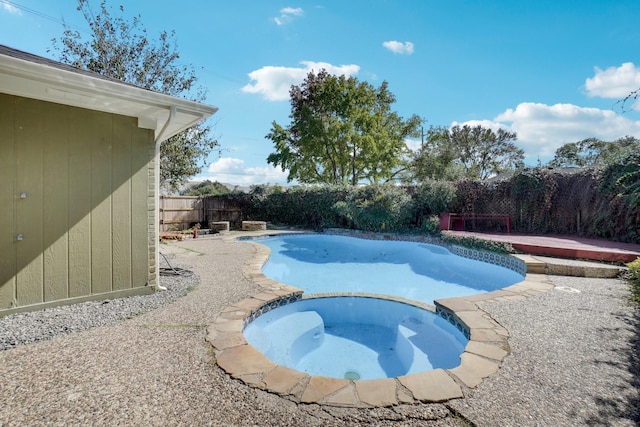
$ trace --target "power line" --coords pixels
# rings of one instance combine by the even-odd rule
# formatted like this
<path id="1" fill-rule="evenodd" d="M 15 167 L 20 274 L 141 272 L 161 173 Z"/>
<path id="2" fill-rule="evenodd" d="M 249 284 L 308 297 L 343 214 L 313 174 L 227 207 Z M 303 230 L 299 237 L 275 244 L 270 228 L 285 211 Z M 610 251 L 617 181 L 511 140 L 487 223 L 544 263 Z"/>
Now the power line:
<path id="1" fill-rule="evenodd" d="M 23 11 L 38 17 L 46 19 L 53 22 L 61 24 L 61 25 L 76 29 L 83 32 L 87 33 L 91 32 L 87 28 L 83 28 L 75 25 L 68 24 L 64 19 L 58 18 L 25 6 L 14 2 L 10 0 L 0 0 L 0 3 L 5 4 L 16 9 Z"/>
<path id="2" fill-rule="evenodd" d="M 33 15 L 62 25 L 66 27 L 75 29 L 84 33 L 89 34 L 93 33 L 88 28 L 70 24 L 62 18 L 58 18 L 53 16 L 17 3 L 11 0 L 0 0 L 0 4 L 5 4 L 11 7 L 28 13 Z M 204 74 L 208 74 L 234 83 L 243 85 L 247 83 L 240 80 L 207 68 L 201 67 Z"/>

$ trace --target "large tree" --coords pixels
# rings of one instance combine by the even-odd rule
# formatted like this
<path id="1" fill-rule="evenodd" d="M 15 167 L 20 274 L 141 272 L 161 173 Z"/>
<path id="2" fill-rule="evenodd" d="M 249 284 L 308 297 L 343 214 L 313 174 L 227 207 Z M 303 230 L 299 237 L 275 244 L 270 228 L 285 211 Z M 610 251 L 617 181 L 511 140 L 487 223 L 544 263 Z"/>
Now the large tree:
<path id="1" fill-rule="evenodd" d="M 549 162 L 549 166 L 556 167 L 576 167 L 599 166 L 606 166 L 619 161 L 625 158 L 630 154 L 640 151 L 640 140 L 634 137 L 626 136 L 613 141 L 605 141 L 595 138 L 589 138 L 576 142 L 564 144 L 556 150 L 554 158 Z"/>
<path id="2" fill-rule="evenodd" d="M 196 84 L 197 80 L 193 66 L 181 64 L 175 41 L 175 32 L 162 31 L 157 37 L 150 38 L 141 22 L 140 16 L 135 16 L 130 23 L 122 16 L 124 9 L 120 6 L 120 16 L 112 16 L 105 0 L 101 2 L 99 12 L 95 13 L 88 0 L 79 0 L 78 8 L 89 25 L 91 31 L 88 41 L 84 39 L 81 33 L 64 24 L 64 31 L 61 39 L 53 38 L 53 49 L 58 52 L 60 61 L 81 69 L 87 70 L 155 91 L 199 102 L 205 101 L 205 90 Z M 211 133 L 211 127 L 205 123 L 201 123 L 161 143 L 160 182 L 174 188 L 186 179 L 200 172 L 209 153 L 218 143 Z"/>
<path id="3" fill-rule="evenodd" d="M 405 181 L 412 183 L 433 180 L 455 181 L 464 178 L 464 170 L 459 159 L 459 151 L 451 142 L 447 137 L 447 129 L 441 126 L 435 127 L 431 126 L 423 137 L 423 143 L 419 149 L 411 153 L 410 157 L 409 166 L 404 176 Z"/>
<path id="4" fill-rule="evenodd" d="M 310 72 L 300 86 L 294 85 L 290 88 L 291 122 L 286 128 L 273 121 L 270 133 L 265 137 L 274 143 L 275 152 L 269 155 L 267 161 L 289 171 L 288 181 L 297 180 L 302 183 L 348 184 L 355 185 L 361 182 L 378 183 L 390 180 L 402 165 L 402 154 L 406 148 L 404 140 L 410 136 L 416 136 L 421 120 L 415 115 L 406 120 L 390 109 L 395 100 L 394 95 L 389 91 L 387 81 L 377 88 L 366 82 L 359 82 L 355 77 L 334 76 L 321 69 L 317 74 Z"/>
<path id="5" fill-rule="evenodd" d="M 461 178 L 476 179 L 485 179 L 493 175 L 514 169 L 523 163 L 524 151 L 516 146 L 513 142 L 517 139 L 516 133 L 500 129 L 496 131 L 482 126 L 457 125 L 450 128 L 439 127 L 430 129 L 428 134 L 427 143 L 415 154 L 410 168 L 413 180 L 420 181 L 427 179 L 457 179 Z"/>

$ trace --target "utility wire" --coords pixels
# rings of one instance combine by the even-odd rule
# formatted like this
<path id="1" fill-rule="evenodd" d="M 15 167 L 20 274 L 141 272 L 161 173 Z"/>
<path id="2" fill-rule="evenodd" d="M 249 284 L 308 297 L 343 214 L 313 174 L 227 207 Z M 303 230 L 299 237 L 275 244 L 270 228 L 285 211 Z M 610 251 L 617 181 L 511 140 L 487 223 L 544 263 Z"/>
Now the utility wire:
<path id="1" fill-rule="evenodd" d="M 4 4 L 8 6 L 31 14 L 68 27 L 74 28 L 78 30 L 86 33 L 90 33 L 89 29 L 81 27 L 74 25 L 68 24 L 64 19 L 55 17 L 28 7 L 18 4 L 11 0 L 0 0 L 0 4 Z"/>

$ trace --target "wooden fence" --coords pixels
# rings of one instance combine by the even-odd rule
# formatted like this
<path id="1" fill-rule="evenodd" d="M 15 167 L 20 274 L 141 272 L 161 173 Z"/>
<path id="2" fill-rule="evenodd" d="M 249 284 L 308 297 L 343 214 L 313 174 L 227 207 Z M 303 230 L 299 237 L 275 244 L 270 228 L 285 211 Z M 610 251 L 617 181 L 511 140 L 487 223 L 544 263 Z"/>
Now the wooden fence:
<path id="1" fill-rule="evenodd" d="M 219 221 L 230 221 L 230 229 L 242 229 L 242 221 L 247 219 L 246 216 L 246 209 L 243 209 L 242 205 L 238 200 L 232 199 L 222 196 L 211 196 L 203 198 L 203 208 L 206 222 Z"/>
<path id="2" fill-rule="evenodd" d="M 181 231 L 191 227 L 196 223 L 200 223 L 205 219 L 202 206 L 202 197 L 186 196 L 161 196 L 159 209 L 160 211 L 160 232 Z"/>
<path id="3" fill-rule="evenodd" d="M 207 197 L 189 196 L 160 196 L 160 232 L 180 231 L 190 228 L 197 223 L 201 223 L 204 228 L 208 228 L 211 221 L 230 221 L 230 229 L 241 229 L 243 220 L 245 220 L 246 213 L 242 206 L 238 201 L 224 197 L 212 196 Z"/>

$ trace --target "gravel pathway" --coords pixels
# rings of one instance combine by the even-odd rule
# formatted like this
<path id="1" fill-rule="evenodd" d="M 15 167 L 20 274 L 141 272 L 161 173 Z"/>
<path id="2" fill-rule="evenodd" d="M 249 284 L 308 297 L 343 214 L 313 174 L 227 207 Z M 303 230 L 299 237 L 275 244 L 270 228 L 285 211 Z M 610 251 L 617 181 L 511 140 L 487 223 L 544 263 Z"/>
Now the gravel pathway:
<path id="1" fill-rule="evenodd" d="M 216 367 L 210 346 L 204 341 L 206 327 L 224 307 L 258 292 L 258 288 L 242 276 L 239 269 L 252 257 L 253 246 L 240 243 L 226 243 L 216 237 L 180 242 L 174 261 L 197 273 L 197 277 L 161 278 L 170 291 L 103 303 L 89 303 L 0 318 L 0 367 L 0 426 L 95 425 L 330 426 L 334 425 L 427 426 L 487 426 L 636 425 L 640 420 L 638 357 L 639 324 L 637 311 L 626 303 L 626 284 L 617 280 L 554 277 L 555 285 L 580 290 L 578 294 L 557 290 L 523 301 L 487 304 L 484 308 L 510 331 L 511 355 L 504 361 L 502 369 L 473 390 L 465 390 L 466 398 L 443 404 L 401 405 L 391 408 L 366 409 L 332 408 L 294 403 L 234 381 Z"/>

